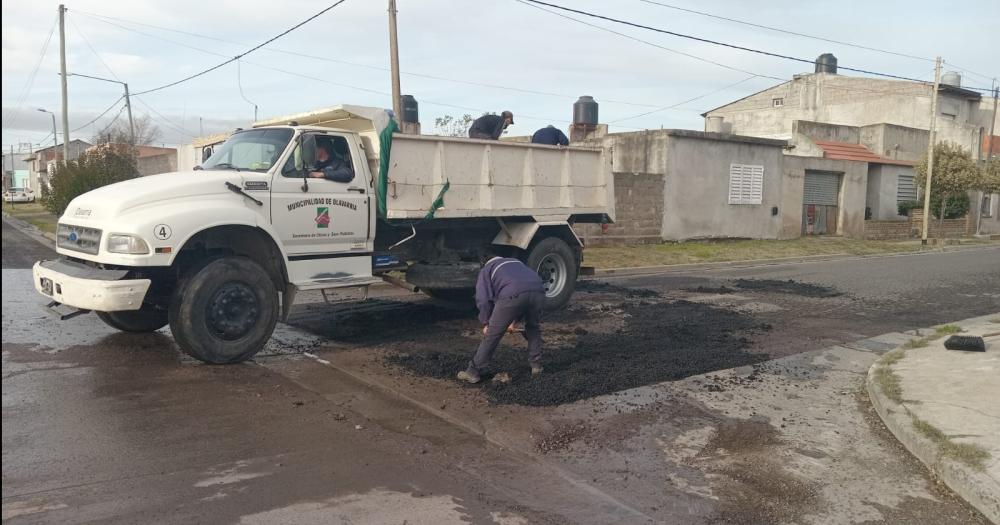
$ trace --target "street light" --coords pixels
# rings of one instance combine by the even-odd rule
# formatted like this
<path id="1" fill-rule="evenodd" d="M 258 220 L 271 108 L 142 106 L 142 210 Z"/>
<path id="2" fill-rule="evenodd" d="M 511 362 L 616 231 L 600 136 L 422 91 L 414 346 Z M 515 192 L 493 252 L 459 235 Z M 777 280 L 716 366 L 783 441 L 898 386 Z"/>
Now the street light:
<path id="1" fill-rule="evenodd" d="M 58 139 L 56 127 L 56 118 L 54 113 L 42 108 L 37 108 L 37 111 L 47 113 L 51 115 L 52 119 L 53 136 L 54 144 L 54 148 L 57 149 L 58 143 Z M 56 152 L 57 157 L 58 152 Z"/>
<path id="2" fill-rule="evenodd" d="M 75 76 L 114 83 L 121 84 L 124 88 L 124 94 L 128 115 L 130 130 L 130 141 L 133 146 L 136 145 L 133 120 L 130 102 L 130 98 L 128 86 L 126 82 L 88 75 L 73 73 L 66 73 L 67 77 Z"/>

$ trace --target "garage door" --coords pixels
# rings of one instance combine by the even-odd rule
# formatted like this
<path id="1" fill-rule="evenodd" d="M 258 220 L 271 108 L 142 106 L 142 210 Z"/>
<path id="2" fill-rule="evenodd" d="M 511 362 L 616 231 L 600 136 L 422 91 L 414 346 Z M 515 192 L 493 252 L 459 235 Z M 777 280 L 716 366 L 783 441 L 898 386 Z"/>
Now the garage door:
<path id="1" fill-rule="evenodd" d="M 804 186 L 804 204 L 810 204 L 830 206 L 838 206 L 838 200 L 840 181 L 840 174 L 834 173 L 808 172 L 805 175 Z"/>

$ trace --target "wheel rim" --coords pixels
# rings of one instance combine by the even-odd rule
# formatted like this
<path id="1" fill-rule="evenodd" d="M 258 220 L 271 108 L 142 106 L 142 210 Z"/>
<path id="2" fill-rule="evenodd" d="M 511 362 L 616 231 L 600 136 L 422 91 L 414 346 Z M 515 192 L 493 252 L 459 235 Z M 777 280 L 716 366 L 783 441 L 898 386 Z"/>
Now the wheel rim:
<path id="1" fill-rule="evenodd" d="M 255 293 L 247 284 L 240 282 L 228 282 L 219 287 L 207 305 L 206 319 L 209 329 L 218 337 L 224 340 L 230 341 L 239 339 L 247 334 L 258 323 L 260 316 L 260 309 L 259 302 Z"/>
<path id="2" fill-rule="evenodd" d="M 565 287 L 568 273 L 567 265 L 564 259 L 556 254 L 547 254 L 540 262 L 537 270 L 543 281 L 546 296 L 551 298 L 559 295 Z"/>

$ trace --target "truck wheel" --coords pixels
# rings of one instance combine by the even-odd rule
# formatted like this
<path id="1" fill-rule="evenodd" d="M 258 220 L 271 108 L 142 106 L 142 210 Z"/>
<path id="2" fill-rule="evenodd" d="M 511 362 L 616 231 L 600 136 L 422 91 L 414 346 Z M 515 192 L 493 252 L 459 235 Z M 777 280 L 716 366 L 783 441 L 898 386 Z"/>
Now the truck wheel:
<path id="1" fill-rule="evenodd" d="M 265 270 L 253 261 L 240 257 L 227 257 L 210 262 L 187 279 L 181 281 L 171 301 L 169 316 L 171 329 L 178 344 L 189 355 L 207 363 L 226 364 L 244 361 L 256 354 L 268 341 L 276 324 L 279 310 L 277 292 L 273 282 Z"/>
<path id="2" fill-rule="evenodd" d="M 140 310 L 108 312 L 96 312 L 97 316 L 108 325 L 120 331 L 136 333 L 144 333 L 158 330 L 168 324 L 168 314 L 166 310 L 148 305 L 144 305 Z"/>
<path id="3" fill-rule="evenodd" d="M 543 280 L 546 296 L 545 307 L 548 311 L 560 308 L 566 305 L 573 294 L 578 273 L 578 267 L 577 260 L 571 248 L 562 239 L 555 237 L 548 237 L 529 248 L 526 265 L 537 271 Z"/>

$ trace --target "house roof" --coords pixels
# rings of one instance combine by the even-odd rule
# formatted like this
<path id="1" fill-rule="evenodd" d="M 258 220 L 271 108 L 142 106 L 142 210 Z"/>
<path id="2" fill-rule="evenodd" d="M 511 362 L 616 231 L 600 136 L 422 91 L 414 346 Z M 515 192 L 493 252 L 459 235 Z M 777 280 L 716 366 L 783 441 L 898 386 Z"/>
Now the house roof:
<path id="1" fill-rule="evenodd" d="M 813 140 L 814 143 L 824 151 L 824 158 L 843 160 L 859 161 L 871 163 L 913 166 L 915 162 L 892 159 L 881 157 L 872 152 L 863 145 L 860 144 L 818 140 Z"/>

